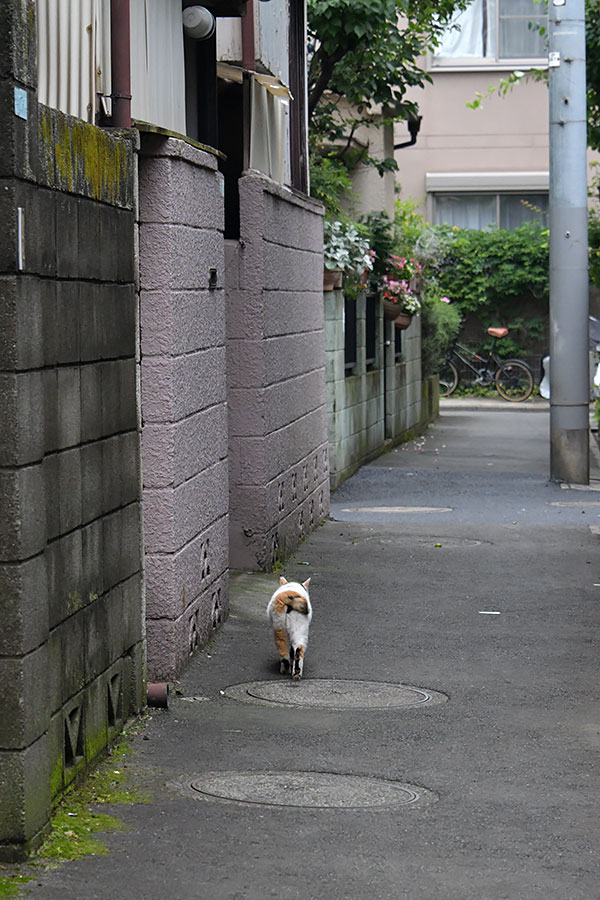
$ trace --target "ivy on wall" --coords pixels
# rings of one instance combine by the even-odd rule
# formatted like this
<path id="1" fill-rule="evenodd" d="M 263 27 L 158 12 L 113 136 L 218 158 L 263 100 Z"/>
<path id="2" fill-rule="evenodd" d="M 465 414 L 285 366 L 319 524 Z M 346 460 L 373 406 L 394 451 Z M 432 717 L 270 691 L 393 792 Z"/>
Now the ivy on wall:
<path id="1" fill-rule="evenodd" d="M 446 226 L 431 226 L 421 220 L 420 226 L 413 214 L 408 220 L 414 242 L 414 254 L 422 262 L 426 281 L 434 281 L 441 293 L 451 299 L 452 305 L 458 308 L 463 320 L 476 320 L 479 326 L 478 342 L 483 346 L 486 329 L 491 326 L 507 326 L 511 335 L 503 340 L 502 349 L 503 355 L 538 351 L 547 331 L 549 283 L 549 230 L 535 224 L 527 224 L 513 230 L 475 230 Z"/>

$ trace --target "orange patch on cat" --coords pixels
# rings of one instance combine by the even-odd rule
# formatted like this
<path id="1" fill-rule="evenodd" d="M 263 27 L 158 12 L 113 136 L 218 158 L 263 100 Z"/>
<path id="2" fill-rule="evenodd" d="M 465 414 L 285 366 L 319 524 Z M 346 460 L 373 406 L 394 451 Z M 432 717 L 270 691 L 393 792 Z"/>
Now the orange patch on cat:
<path id="1" fill-rule="evenodd" d="M 281 614 L 285 613 L 288 607 L 300 612 L 305 613 L 307 609 L 306 599 L 299 594 L 294 592 L 289 592 L 277 596 L 274 602 L 274 612 L 277 614 Z"/>
<path id="2" fill-rule="evenodd" d="M 283 658 L 288 656 L 288 641 L 286 631 L 283 629 L 274 629 L 274 638 L 277 649 L 280 657 Z"/>

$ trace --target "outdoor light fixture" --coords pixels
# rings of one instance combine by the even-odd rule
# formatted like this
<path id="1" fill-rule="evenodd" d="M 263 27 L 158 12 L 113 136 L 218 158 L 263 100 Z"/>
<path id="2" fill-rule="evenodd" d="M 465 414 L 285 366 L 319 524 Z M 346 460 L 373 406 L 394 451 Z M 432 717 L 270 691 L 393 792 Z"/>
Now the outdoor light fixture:
<path id="1" fill-rule="evenodd" d="M 191 6 L 183 9 L 183 25 L 185 34 L 190 38 L 201 41 L 212 37 L 215 31 L 215 19 L 213 15 L 206 7 L 200 6 Z"/>

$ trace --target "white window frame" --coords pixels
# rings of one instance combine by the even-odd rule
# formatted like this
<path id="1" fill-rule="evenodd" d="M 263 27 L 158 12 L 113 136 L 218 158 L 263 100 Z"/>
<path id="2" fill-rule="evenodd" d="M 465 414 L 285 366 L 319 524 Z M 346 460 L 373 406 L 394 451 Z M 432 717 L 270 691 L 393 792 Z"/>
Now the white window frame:
<path id="1" fill-rule="evenodd" d="M 431 53 L 428 59 L 428 69 L 438 71 L 448 71 L 482 69 L 504 71 L 513 69 L 545 68 L 547 64 L 547 55 L 522 57 L 501 57 L 498 52 L 498 40 L 500 17 L 500 10 L 499 6 L 500 0 L 496 0 L 494 32 L 496 44 L 495 54 L 481 57 L 467 57 L 437 56 Z M 502 18 L 522 18 L 525 23 L 530 20 L 528 16 L 502 16 Z"/>
<path id="2" fill-rule="evenodd" d="M 436 222 L 435 200 L 437 195 L 459 194 L 474 195 L 490 194 L 496 196 L 496 227 L 500 226 L 500 197 L 510 194 L 536 194 L 548 196 L 549 190 L 549 171 L 525 171 L 521 172 L 465 172 L 451 173 L 443 172 L 426 174 L 426 207 L 428 221 Z"/>

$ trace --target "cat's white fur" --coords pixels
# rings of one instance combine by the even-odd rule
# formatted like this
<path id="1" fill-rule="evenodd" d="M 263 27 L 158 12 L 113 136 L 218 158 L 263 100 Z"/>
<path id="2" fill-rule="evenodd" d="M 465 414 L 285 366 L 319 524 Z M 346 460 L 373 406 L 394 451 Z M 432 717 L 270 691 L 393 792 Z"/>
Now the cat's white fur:
<path id="1" fill-rule="evenodd" d="M 288 582 L 281 576 L 279 587 L 273 594 L 267 607 L 267 612 L 274 631 L 274 639 L 280 655 L 280 670 L 283 674 L 289 670 L 296 681 L 302 677 L 305 650 L 308 642 L 309 628 L 312 617 L 312 609 L 308 591 L 309 579 L 302 584 L 295 582 Z M 302 609 L 295 609 L 293 604 L 297 604 Z"/>

